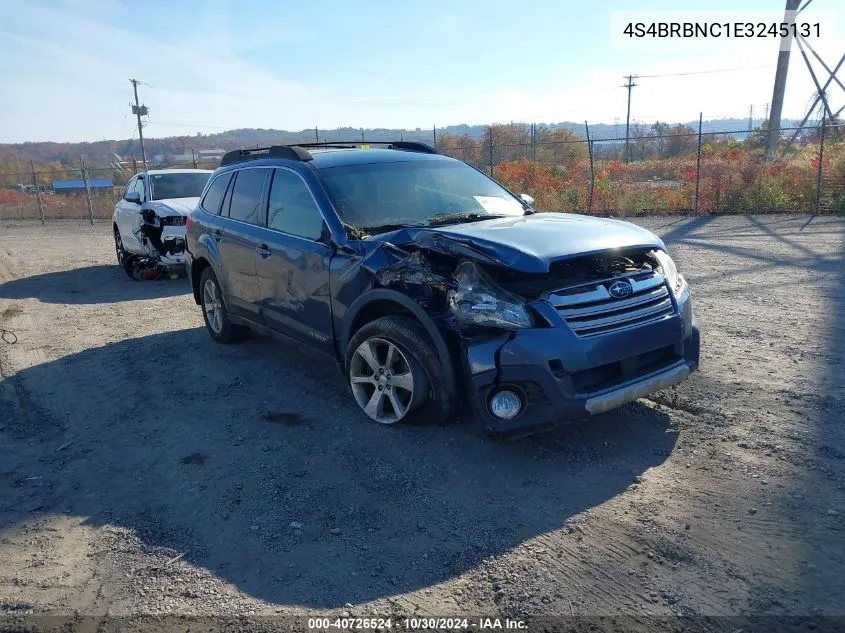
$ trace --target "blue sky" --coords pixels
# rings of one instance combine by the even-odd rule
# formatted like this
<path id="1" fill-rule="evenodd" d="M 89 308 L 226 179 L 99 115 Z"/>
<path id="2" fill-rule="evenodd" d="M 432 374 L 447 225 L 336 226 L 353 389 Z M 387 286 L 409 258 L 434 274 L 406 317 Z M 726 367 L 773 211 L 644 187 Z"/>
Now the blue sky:
<path id="1" fill-rule="evenodd" d="M 634 90 L 632 117 L 645 121 L 692 121 L 703 110 L 706 118 L 747 115 L 750 104 L 761 114 L 770 97 L 778 42 L 765 42 L 753 50 L 739 51 L 719 42 L 707 50 L 660 52 L 615 50 L 611 41 L 611 12 L 619 9 L 676 9 L 679 3 L 659 0 L 582 2 L 559 0 L 488 1 L 426 0 L 291 1 L 287 0 L 131 1 L 117 0 L 0 0 L 0 143 L 33 140 L 79 141 L 131 137 L 134 123 L 128 108 L 131 95 L 130 76 L 145 81 L 140 97 L 150 108 L 148 136 L 166 136 L 244 127 L 423 127 L 508 121 L 625 121 L 624 74 L 662 74 L 767 65 L 728 73 L 642 78 Z M 793 55 L 785 112 L 800 117 L 812 92 L 812 82 L 799 56 Z M 712 0 L 684 4 L 689 9 L 782 9 L 783 0 Z M 832 66 L 845 47 L 840 36 L 822 55 Z M 816 0 L 811 11 L 843 13 L 834 0 Z"/>

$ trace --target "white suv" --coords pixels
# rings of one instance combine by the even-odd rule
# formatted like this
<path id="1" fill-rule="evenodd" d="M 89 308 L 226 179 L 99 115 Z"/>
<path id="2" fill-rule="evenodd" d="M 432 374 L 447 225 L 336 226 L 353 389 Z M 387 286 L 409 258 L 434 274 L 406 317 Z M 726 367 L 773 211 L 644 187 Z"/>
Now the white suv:
<path id="1" fill-rule="evenodd" d="M 185 219 L 198 203 L 200 195 L 212 171 L 193 169 L 169 169 L 165 170 L 151 170 L 137 174 L 129 181 L 123 198 L 116 204 L 113 214 L 113 229 L 118 262 L 133 279 L 150 279 L 159 278 L 175 267 L 181 271 L 184 261 L 185 237 Z"/>

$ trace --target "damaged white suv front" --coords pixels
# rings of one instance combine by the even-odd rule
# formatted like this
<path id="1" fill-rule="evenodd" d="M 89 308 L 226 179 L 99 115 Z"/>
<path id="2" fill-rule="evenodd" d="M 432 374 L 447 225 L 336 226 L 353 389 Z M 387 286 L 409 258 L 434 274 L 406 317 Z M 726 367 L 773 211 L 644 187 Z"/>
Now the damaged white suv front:
<path id="1" fill-rule="evenodd" d="M 151 170 L 137 174 L 128 183 L 123 198 L 116 204 L 113 214 L 113 228 L 117 260 L 132 279 L 158 279 L 168 274 L 183 271 L 185 243 L 185 226 L 186 218 L 198 203 L 199 197 L 212 171 L 195 169 L 166 169 L 162 170 Z"/>

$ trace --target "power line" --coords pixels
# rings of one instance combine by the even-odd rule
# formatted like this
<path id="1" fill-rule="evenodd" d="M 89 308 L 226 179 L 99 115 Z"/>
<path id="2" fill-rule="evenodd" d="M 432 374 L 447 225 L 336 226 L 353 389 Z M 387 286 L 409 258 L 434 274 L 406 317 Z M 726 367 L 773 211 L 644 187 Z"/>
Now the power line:
<path id="1" fill-rule="evenodd" d="M 645 75 L 638 75 L 637 78 L 656 78 L 697 75 L 721 73 L 726 72 L 733 72 L 745 70 L 765 68 L 770 68 L 774 66 L 774 64 L 765 64 L 761 65 L 715 69 L 698 71 Z"/>
<path id="2" fill-rule="evenodd" d="M 176 123 L 170 123 L 148 120 L 147 123 L 147 127 L 152 126 L 175 127 L 203 129 L 230 130 L 234 128 L 229 127 L 209 125 L 188 124 Z"/>

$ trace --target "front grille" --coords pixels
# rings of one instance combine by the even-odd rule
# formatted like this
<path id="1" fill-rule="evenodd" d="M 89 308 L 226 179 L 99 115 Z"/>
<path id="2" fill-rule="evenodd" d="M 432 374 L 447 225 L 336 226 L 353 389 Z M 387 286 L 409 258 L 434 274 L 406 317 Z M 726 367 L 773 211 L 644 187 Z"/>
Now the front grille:
<path id="1" fill-rule="evenodd" d="M 185 226 L 186 222 L 186 216 L 165 216 L 160 218 L 163 226 Z"/>
<path id="2" fill-rule="evenodd" d="M 580 337 L 587 337 L 616 331 L 654 322 L 672 315 L 675 309 L 663 276 L 654 271 L 648 271 L 626 276 L 616 277 L 599 282 L 592 282 L 555 291 L 549 294 L 549 300 L 573 331 Z M 631 284 L 632 293 L 624 298 L 616 298 L 611 295 L 610 288 L 618 281 L 626 281 Z"/>

